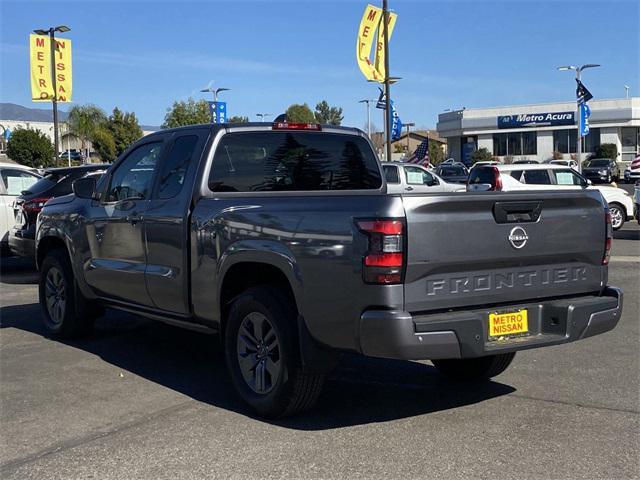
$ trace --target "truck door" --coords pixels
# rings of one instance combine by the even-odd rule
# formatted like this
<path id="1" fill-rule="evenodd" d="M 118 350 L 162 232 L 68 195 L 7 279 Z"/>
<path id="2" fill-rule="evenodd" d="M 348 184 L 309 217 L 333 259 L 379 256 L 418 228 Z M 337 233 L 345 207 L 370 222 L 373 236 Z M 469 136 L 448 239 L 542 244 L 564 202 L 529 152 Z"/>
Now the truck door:
<path id="1" fill-rule="evenodd" d="M 180 314 L 189 313 L 189 248 L 190 208 L 198 164 L 209 135 L 210 128 L 177 132 L 169 140 L 167 150 L 159 167 L 153 194 L 147 207 L 144 220 L 147 246 L 147 259 L 146 280 L 147 288 L 155 307 L 163 310 Z"/>
<path id="2" fill-rule="evenodd" d="M 147 292 L 144 275 L 147 261 L 146 256 L 143 219 L 148 206 L 152 190 L 154 174 L 162 152 L 163 137 L 155 136 L 147 142 L 140 145 L 130 152 L 109 174 L 108 184 L 99 201 L 94 202 L 87 223 L 87 237 L 89 241 L 90 259 L 85 268 L 85 277 L 88 284 L 102 297 L 113 299 L 150 307 L 152 303 Z"/>

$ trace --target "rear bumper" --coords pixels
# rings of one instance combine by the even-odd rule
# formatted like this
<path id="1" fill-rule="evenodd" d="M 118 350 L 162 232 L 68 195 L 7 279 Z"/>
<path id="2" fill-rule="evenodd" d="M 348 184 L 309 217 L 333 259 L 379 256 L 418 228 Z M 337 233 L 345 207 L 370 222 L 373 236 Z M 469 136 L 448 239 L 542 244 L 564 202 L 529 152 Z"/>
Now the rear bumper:
<path id="1" fill-rule="evenodd" d="M 374 310 L 364 312 L 360 319 L 360 350 L 364 355 L 377 357 L 401 359 L 429 359 L 470 358 L 566 343 L 593 336 L 609 331 L 617 325 L 622 312 L 623 291 L 614 287 L 607 287 L 602 296 L 585 296 L 519 304 L 498 307 L 415 316 L 407 312 Z M 490 312 L 515 310 L 524 308 L 529 310 L 529 335 L 508 340 L 488 340 L 488 316 Z"/>

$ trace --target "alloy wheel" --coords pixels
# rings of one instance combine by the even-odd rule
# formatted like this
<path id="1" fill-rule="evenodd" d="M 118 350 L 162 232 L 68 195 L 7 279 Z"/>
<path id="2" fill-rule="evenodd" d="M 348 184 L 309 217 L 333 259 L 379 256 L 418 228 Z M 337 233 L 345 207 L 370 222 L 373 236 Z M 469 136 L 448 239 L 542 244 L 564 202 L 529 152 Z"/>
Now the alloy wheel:
<path id="1" fill-rule="evenodd" d="M 248 386 L 255 392 L 261 394 L 267 394 L 274 388 L 281 373 L 281 358 L 280 345 L 277 333 L 273 326 L 266 316 L 258 312 L 252 312 L 243 319 L 237 334 L 237 357 L 242 375 Z"/>
<path id="2" fill-rule="evenodd" d="M 47 272 L 45 284 L 45 295 L 47 311 L 53 324 L 60 325 L 64 318 L 66 307 L 66 287 L 64 277 L 61 271 L 55 267 L 51 267 Z"/>
<path id="3" fill-rule="evenodd" d="M 617 207 L 611 207 L 610 210 L 611 219 L 612 223 L 612 228 L 616 229 L 621 227 L 621 224 L 622 226 L 624 220 L 622 211 Z"/>

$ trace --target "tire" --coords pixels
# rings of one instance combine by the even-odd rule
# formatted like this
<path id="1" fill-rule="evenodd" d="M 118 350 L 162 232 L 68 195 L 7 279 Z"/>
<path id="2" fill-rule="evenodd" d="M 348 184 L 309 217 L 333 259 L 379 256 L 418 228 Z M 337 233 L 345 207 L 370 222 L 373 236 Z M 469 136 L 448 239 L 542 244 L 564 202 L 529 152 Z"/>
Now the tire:
<path id="1" fill-rule="evenodd" d="M 314 404 L 321 391 L 324 379 L 323 375 L 309 372 L 301 365 L 299 351 L 295 309 L 289 300 L 272 287 L 264 286 L 248 289 L 233 301 L 228 315 L 224 333 L 225 357 L 228 371 L 235 389 L 242 400 L 259 416 L 270 418 L 282 418 L 310 409 Z"/>
<path id="2" fill-rule="evenodd" d="M 507 369 L 514 359 L 516 351 L 508 353 L 499 354 L 476 358 L 460 359 L 431 360 L 438 371 L 445 376 L 453 380 L 460 381 L 485 381 L 502 373 Z"/>
<path id="3" fill-rule="evenodd" d="M 612 223 L 612 229 L 615 231 L 620 229 L 624 225 L 626 218 L 626 213 L 624 207 L 616 203 L 612 203 L 608 205 L 610 211 Z"/>
<path id="4" fill-rule="evenodd" d="M 56 249 L 47 253 L 40 269 L 39 298 L 44 324 L 48 332 L 53 336 L 64 338 L 76 338 L 89 334 L 92 330 L 94 322 L 100 311 L 92 306 L 81 294 L 77 289 L 69 258 L 65 251 L 61 249 Z"/>

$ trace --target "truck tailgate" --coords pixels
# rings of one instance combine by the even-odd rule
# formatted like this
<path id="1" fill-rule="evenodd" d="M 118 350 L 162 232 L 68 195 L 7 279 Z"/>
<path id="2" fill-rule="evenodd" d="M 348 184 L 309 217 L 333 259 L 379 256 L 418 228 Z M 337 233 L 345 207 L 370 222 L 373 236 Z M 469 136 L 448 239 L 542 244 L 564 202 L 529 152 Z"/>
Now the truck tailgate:
<path id="1" fill-rule="evenodd" d="M 556 192 L 496 192 L 437 195 L 408 194 L 402 197 L 407 219 L 407 263 L 405 279 L 405 310 L 411 312 L 447 309 L 477 305 L 497 304 L 599 291 L 606 285 L 606 267 L 601 266 L 605 245 L 606 228 L 603 202 L 599 192 L 583 190 Z"/>

